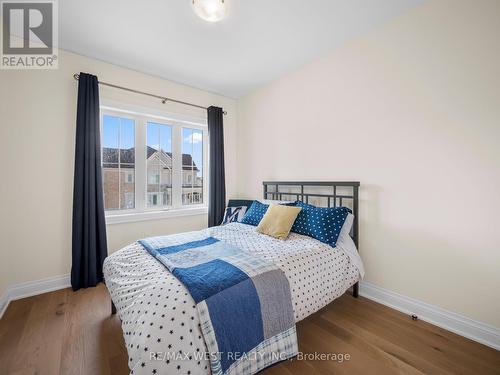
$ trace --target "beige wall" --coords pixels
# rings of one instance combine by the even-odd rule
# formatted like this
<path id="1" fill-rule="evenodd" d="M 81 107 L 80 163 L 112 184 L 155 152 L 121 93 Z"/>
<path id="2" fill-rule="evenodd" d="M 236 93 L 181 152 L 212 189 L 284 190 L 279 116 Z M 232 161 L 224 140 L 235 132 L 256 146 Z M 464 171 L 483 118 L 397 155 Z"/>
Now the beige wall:
<path id="1" fill-rule="evenodd" d="M 500 137 L 500 1 L 447 0 L 429 2 L 366 36 L 266 86 L 238 102 L 238 171 L 238 189 L 241 196 L 252 197 L 261 194 L 261 180 L 360 180 L 362 184 L 360 217 L 361 253 L 366 265 L 366 280 L 377 285 L 496 326 L 500 327 Z"/>
<path id="2" fill-rule="evenodd" d="M 71 220 L 77 84 L 72 77 L 75 72 L 83 71 L 98 75 L 102 80 L 207 106 L 214 105 L 224 107 L 228 112 L 225 122 L 227 180 L 228 194 L 235 195 L 236 183 L 236 112 L 234 100 L 73 54 L 63 52 L 60 57 L 59 69 L 54 71 L 0 71 L 0 146 L 3 174 L 0 194 L 1 220 L 0 271 L 0 296 L 9 285 L 70 273 L 71 260 Z M 208 222 L 205 215 L 134 223 L 108 225 L 109 252 L 142 237 L 204 228 Z M 103 87 L 100 92 L 102 98 L 184 114 L 203 117 L 207 114 L 202 110 L 192 110 L 188 107 L 170 104 L 166 106 L 151 99 Z"/>

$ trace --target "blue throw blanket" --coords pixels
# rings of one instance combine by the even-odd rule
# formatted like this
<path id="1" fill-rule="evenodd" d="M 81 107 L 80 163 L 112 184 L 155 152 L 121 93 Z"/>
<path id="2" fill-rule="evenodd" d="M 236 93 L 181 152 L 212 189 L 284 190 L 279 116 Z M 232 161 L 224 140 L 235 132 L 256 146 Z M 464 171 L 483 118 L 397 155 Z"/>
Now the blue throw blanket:
<path id="1" fill-rule="evenodd" d="M 173 244 L 168 236 L 144 239 L 138 242 L 183 283 L 196 303 L 201 322 L 201 327 L 209 353 L 212 374 L 253 374 L 275 363 L 295 356 L 298 351 L 297 340 L 289 284 L 283 272 L 272 263 L 255 257 L 232 245 L 211 237 L 180 244 Z"/>

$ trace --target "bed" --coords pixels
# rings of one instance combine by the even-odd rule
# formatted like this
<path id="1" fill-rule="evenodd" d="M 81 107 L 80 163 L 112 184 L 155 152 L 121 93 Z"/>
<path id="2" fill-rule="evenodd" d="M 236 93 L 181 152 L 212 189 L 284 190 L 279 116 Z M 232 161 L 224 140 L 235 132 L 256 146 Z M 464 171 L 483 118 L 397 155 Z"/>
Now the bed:
<path id="1" fill-rule="evenodd" d="M 105 281 L 111 295 L 112 301 L 121 320 L 123 333 L 129 357 L 129 367 L 132 374 L 211 374 L 211 368 L 195 302 L 184 285 L 157 260 L 150 255 L 140 243 L 136 242 L 112 254 L 105 260 L 104 269 Z M 184 233 L 169 236 L 169 241 L 180 244 L 209 236 L 238 247 L 256 258 L 270 261 L 283 271 L 289 283 L 295 323 L 317 311 L 353 287 L 353 295 L 357 296 L 357 283 L 363 273 L 361 260 L 353 248 L 340 243 L 334 248 L 307 236 L 291 233 L 285 242 L 256 232 L 254 226 L 237 223 L 231 223 L 195 232 Z M 332 182 L 313 183 L 281 182 L 264 182 L 264 199 L 295 199 L 317 203 L 323 199 L 328 206 L 343 205 L 349 198 L 355 217 L 351 232 L 353 244 L 357 244 L 357 190 L 360 183 Z M 344 188 L 351 189 L 351 193 L 339 193 Z M 308 187 L 318 187 L 320 190 L 308 190 Z"/>

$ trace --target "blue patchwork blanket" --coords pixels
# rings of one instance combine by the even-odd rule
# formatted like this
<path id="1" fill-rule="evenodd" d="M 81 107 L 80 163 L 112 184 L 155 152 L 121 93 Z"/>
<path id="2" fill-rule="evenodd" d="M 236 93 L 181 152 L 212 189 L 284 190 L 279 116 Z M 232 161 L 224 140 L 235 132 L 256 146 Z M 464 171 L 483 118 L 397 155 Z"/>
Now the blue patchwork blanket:
<path id="1" fill-rule="evenodd" d="M 283 272 L 272 263 L 253 256 L 230 244 L 211 237 L 180 244 L 173 244 L 169 236 L 144 239 L 138 242 L 184 284 L 196 303 L 201 323 L 201 328 L 209 352 L 212 374 L 253 374 L 275 363 L 295 356 L 298 352 L 297 340 L 289 284 Z"/>

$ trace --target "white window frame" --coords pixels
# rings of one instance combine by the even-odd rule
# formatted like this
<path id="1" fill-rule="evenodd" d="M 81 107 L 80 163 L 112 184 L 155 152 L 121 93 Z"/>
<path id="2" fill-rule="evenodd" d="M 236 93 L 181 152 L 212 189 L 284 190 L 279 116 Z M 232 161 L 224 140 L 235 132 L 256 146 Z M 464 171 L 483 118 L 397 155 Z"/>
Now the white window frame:
<path id="1" fill-rule="evenodd" d="M 143 108 L 103 101 L 100 109 L 101 127 L 101 135 L 104 115 L 108 115 L 132 119 L 135 123 L 135 174 L 134 178 L 135 192 L 135 209 L 121 209 L 105 211 L 106 223 L 111 224 L 168 218 L 173 217 L 208 214 L 208 208 L 208 130 L 206 119 L 195 118 L 169 113 L 161 112 Z M 158 207 L 152 208 L 147 206 L 147 161 L 146 157 L 147 147 L 147 122 L 152 122 L 171 126 L 172 132 L 172 153 L 173 157 L 172 176 L 172 205 L 168 207 Z M 204 203 L 198 204 L 182 205 L 182 128 L 190 128 L 200 130 L 203 135 L 203 191 Z"/>

